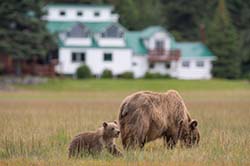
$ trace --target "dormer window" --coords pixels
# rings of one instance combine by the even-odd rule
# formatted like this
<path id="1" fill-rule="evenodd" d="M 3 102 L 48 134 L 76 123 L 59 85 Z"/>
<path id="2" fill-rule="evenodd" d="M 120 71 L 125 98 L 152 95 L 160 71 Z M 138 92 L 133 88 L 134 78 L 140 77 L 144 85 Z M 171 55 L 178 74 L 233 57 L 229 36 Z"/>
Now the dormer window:
<path id="1" fill-rule="evenodd" d="M 156 40 L 155 44 L 155 48 L 158 50 L 164 50 L 164 41 L 162 40 Z"/>
<path id="2" fill-rule="evenodd" d="M 101 16 L 100 15 L 100 13 L 101 12 L 98 11 L 94 12 L 94 16 L 97 17 Z"/>
<path id="3" fill-rule="evenodd" d="M 59 12 L 60 16 L 65 16 L 66 15 L 65 11 L 61 11 Z"/>
<path id="4" fill-rule="evenodd" d="M 101 33 L 101 36 L 104 38 L 122 38 L 124 34 L 123 30 L 119 27 L 117 25 L 113 25 L 111 26 L 105 30 L 105 31 Z"/>
<path id="5" fill-rule="evenodd" d="M 83 12 L 81 11 L 77 11 L 77 16 L 82 16 L 83 14 Z"/>
<path id="6" fill-rule="evenodd" d="M 90 36 L 90 32 L 85 26 L 81 24 L 79 24 L 75 25 L 68 33 L 67 31 L 67 35 L 68 37 L 77 38 L 86 38 Z"/>

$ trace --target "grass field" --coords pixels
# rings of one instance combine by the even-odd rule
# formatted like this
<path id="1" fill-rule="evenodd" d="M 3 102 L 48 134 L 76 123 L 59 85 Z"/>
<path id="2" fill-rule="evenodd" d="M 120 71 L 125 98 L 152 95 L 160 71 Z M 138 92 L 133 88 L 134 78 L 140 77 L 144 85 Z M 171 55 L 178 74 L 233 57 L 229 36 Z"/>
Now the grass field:
<path id="1" fill-rule="evenodd" d="M 92 80 L 80 81 L 65 79 L 66 80 L 55 79 L 46 84 L 34 86 L 17 86 L 15 91 L 0 91 L 0 166 L 5 165 L 17 166 L 36 165 L 58 165 L 63 166 L 82 165 L 184 165 L 250 165 L 250 84 L 246 81 L 227 81 L 223 80 L 201 81 L 157 80 Z M 157 140 L 146 145 L 144 150 L 124 151 L 124 158 L 115 158 L 106 152 L 98 156 L 86 156 L 80 159 L 67 160 L 67 147 L 72 137 L 81 131 L 94 130 L 98 128 L 104 121 L 112 121 L 117 118 L 118 110 L 120 104 L 123 98 L 132 93 L 139 90 L 151 90 L 163 92 L 169 89 L 177 89 L 183 97 L 190 112 L 192 117 L 198 120 L 201 134 L 201 141 L 199 147 L 192 149 L 182 149 L 179 147 L 173 150 L 168 150 L 163 147 L 162 140 Z M 122 147 L 119 138 L 116 142 L 121 150 Z"/>

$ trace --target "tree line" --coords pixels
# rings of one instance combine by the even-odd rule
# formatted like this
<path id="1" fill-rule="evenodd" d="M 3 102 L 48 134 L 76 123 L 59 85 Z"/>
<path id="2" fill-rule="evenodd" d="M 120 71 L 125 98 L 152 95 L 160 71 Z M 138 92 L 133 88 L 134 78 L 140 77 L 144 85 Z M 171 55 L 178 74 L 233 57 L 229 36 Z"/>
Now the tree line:
<path id="1" fill-rule="evenodd" d="M 43 56 L 53 45 L 53 37 L 49 36 L 46 30 L 44 21 L 41 21 L 42 10 L 42 6 L 48 3 L 73 3 L 96 4 L 113 4 L 116 12 L 120 14 L 120 23 L 130 30 L 140 30 L 148 26 L 155 25 L 160 25 L 167 29 L 175 37 L 177 41 L 201 41 L 200 31 L 203 27 L 205 31 L 206 43 L 218 59 L 214 62 L 213 73 L 215 77 L 232 79 L 250 77 L 250 1 L 240 0 L 194 0 L 190 1 L 184 0 L 35 0 L 9 0 L 0 2 L 0 38 L 5 40 L 0 40 L 0 52 L 8 53 L 17 57 L 38 55 Z M 32 19 L 27 17 L 27 10 L 33 15 Z M 25 33 L 18 34 L 20 31 Z"/>

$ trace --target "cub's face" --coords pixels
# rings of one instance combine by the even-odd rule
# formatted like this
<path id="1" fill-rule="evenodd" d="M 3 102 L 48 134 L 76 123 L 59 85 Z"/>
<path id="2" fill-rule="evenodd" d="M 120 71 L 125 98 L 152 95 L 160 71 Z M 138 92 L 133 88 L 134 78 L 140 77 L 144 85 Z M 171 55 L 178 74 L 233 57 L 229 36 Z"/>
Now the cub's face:
<path id="1" fill-rule="evenodd" d="M 189 122 L 186 123 L 182 122 L 184 121 L 180 122 L 180 126 L 179 137 L 182 148 L 184 146 L 190 148 L 188 147 L 193 147 L 194 145 L 198 145 L 200 139 L 200 135 L 199 131 L 197 127 L 198 126 L 198 122 L 196 120 L 192 120 Z"/>
<path id="2" fill-rule="evenodd" d="M 108 122 L 110 123 L 104 122 L 103 121 L 104 133 L 105 135 L 109 137 L 115 137 L 115 138 L 119 137 L 120 131 L 119 127 L 116 121 L 112 122 Z"/>

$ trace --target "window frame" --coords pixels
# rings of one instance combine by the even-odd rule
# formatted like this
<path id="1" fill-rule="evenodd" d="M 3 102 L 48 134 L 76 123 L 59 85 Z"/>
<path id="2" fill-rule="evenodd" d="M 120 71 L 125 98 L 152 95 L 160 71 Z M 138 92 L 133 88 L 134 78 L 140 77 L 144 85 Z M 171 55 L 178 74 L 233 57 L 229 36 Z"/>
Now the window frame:
<path id="1" fill-rule="evenodd" d="M 158 50 L 164 50 L 165 46 L 164 48 L 165 43 L 164 40 L 155 40 L 155 49 Z M 160 43 L 160 44 L 159 45 L 159 43 Z M 159 46 L 161 47 L 158 47 Z"/>
<path id="2" fill-rule="evenodd" d="M 155 65 L 154 63 L 149 63 L 149 69 L 154 69 Z"/>
<path id="3" fill-rule="evenodd" d="M 113 54 L 109 52 L 105 52 L 107 53 L 103 53 L 103 61 L 106 62 L 112 62 L 113 60 Z M 107 56 L 110 56 L 108 59 Z"/>
<path id="4" fill-rule="evenodd" d="M 201 68 L 203 68 L 205 66 L 205 62 L 202 60 L 197 60 L 196 63 L 196 67 Z M 202 65 L 201 66 L 201 64 L 202 64 Z"/>
<path id="5" fill-rule="evenodd" d="M 100 36 L 103 38 L 111 38 L 122 39 L 124 36 L 124 32 L 121 27 L 120 27 L 116 25 L 111 25 L 102 32 L 101 32 Z M 110 34 L 112 31 L 111 27 L 112 28 L 116 28 L 115 31 L 112 32 L 116 32 L 115 34 L 111 35 Z"/>
<path id="6" fill-rule="evenodd" d="M 189 68 L 190 66 L 190 61 L 186 60 L 182 61 L 182 67 L 185 68 Z M 185 65 L 185 63 L 186 63 L 186 64 Z"/>
<path id="7" fill-rule="evenodd" d="M 85 63 L 86 61 L 86 52 L 71 52 L 71 62 L 74 63 Z"/>
<path id="8" fill-rule="evenodd" d="M 100 11 L 94 11 L 94 16 L 96 17 L 100 17 L 101 13 L 100 15 Z"/>
<path id="9" fill-rule="evenodd" d="M 66 14 L 65 10 L 60 10 L 59 13 L 60 16 L 66 16 Z"/>
<path id="10" fill-rule="evenodd" d="M 83 11 L 77 11 L 76 13 L 77 17 L 79 17 L 83 16 Z"/>
<path id="11" fill-rule="evenodd" d="M 165 65 L 166 70 L 167 69 L 171 69 L 171 62 L 166 62 Z"/>

